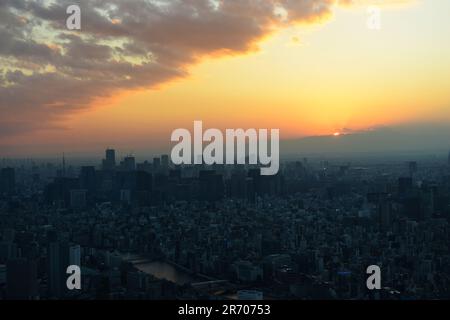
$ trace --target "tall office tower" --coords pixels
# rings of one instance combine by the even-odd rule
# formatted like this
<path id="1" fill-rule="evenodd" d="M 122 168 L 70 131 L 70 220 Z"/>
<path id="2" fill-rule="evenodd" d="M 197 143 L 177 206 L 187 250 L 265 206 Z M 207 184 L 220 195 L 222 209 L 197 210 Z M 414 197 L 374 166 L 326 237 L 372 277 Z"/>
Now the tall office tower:
<path id="1" fill-rule="evenodd" d="M 107 149 L 105 153 L 105 158 L 103 161 L 103 170 L 112 170 L 116 167 L 115 150 L 113 149 Z"/>
<path id="2" fill-rule="evenodd" d="M 13 300 L 33 300 L 38 298 L 37 264 L 33 261 L 22 258 L 14 258 L 16 259 L 11 259 L 7 262 L 6 269 L 7 298 Z"/>
<path id="3" fill-rule="evenodd" d="M 449 150 L 448 159 L 448 164 L 450 167 L 450 152 Z"/>
<path id="4" fill-rule="evenodd" d="M 67 243 L 52 242 L 49 244 L 48 255 L 48 264 L 49 268 L 48 275 L 49 294 L 51 298 L 59 298 L 63 297 L 67 291 L 66 282 L 66 272 L 67 268 L 70 264 L 70 252 L 69 247 Z"/>
<path id="5" fill-rule="evenodd" d="M 74 245 L 69 247 L 69 265 L 75 265 L 81 267 L 81 249 L 80 245 Z"/>
<path id="6" fill-rule="evenodd" d="M 49 293 L 50 297 L 61 297 L 61 287 L 60 283 L 62 279 L 60 265 L 60 261 L 59 254 L 60 256 L 59 247 L 59 242 L 53 242 L 49 244 L 48 257 L 49 270 L 48 275 L 48 279 Z"/>
<path id="7" fill-rule="evenodd" d="M 169 156 L 167 155 L 162 155 L 161 158 L 161 163 L 160 172 L 165 175 L 168 175 L 169 173 Z"/>
<path id="8" fill-rule="evenodd" d="M 62 164 L 62 177 L 66 177 L 66 164 L 65 157 L 65 153 L 63 153 Z"/>
<path id="9" fill-rule="evenodd" d="M 11 194 L 14 192 L 15 188 L 15 169 L 13 168 L 4 168 L 1 170 L 0 177 L 0 192 L 4 193 Z"/>
<path id="10" fill-rule="evenodd" d="M 107 149 L 106 152 L 106 160 L 111 166 L 115 166 L 116 162 L 115 155 L 115 150 L 113 149 Z"/>
<path id="11" fill-rule="evenodd" d="M 154 172 L 160 171 L 159 170 L 161 166 L 161 159 L 156 157 L 153 160 L 153 168 Z"/>
<path id="12" fill-rule="evenodd" d="M 167 155 L 162 155 L 161 158 L 161 166 L 165 169 L 167 169 L 169 166 L 169 156 Z"/>
<path id="13" fill-rule="evenodd" d="M 136 167 L 135 160 L 136 159 L 132 156 L 130 155 L 126 157 L 125 157 L 122 163 L 123 170 L 128 171 L 134 171 Z"/>

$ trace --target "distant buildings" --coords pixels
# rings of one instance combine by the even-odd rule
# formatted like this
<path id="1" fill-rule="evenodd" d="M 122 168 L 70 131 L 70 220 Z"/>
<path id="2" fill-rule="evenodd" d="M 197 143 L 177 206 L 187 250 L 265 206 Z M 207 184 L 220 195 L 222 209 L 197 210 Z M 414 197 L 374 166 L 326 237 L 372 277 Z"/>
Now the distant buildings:
<path id="1" fill-rule="evenodd" d="M 106 156 L 102 163 L 102 166 L 103 170 L 114 170 L 116 165 L 116 161 L 115 150 L 113 149 L 107 149 L 105 153 Z"/>
<path id="2" fill-rule="evenodd" d="M 417 172 L 418 168 L 417 162 L 415 161 L 409 161 L 408 164 L 409 176 L 411 177 Z"/>
<path id="3" fill-rule="evenodd" d="M 57 167 L 49 165 L 17 165 L 15 170 L 1 170 L 1 177 L 14 182 L 2 184 L 2 188 L 15 191 L 14 195 L 0 194 L 0 299 L 162 299 L 229 298 L 246 299 L 372 299 L 374 295 L 367 291 L 365 268 L 374 263 L 381 266 L 383 286 L 390 289 L 379 293 L 379 299 L 447 299 L 450 286 L 448 275 L 450 263 L 448 236 L 450 232 L 450 176 L 443 176 L 448 161 L 422 160 L 419 166 L 403 159 L 389 165 L 355 160 L 358 164 L 347 165 L 342 160 L 318 161 L 286 161 L 276 176 L 261 176 L 257 166 L 242 165 L 220 166 L 173 166 L 166 155 L 137 164 L 131 155 L 118 166 L 104 165 L 115 161 L 110 153 L 98 168 L 91 166 L 75 167 L 64 176 L 55 177 Z M 157 273 L 136 268 L 143 260 L 161 263 L 161 271 L 174 270 L 182 276 L 175 276 L 172 284 L 157 278 Z M 70 291 L 66 287 L 67 269 L 70 264 L 82 267 L 82 289 Z M 213 287 L 200 289 L 183 278 L 186 272 L 191 280 L 200 275 L 213 281 Z M 42 175 L 42 180 L 26 185 L 36 174 Z"/>
<path id="4" fill-rule="evenodd" d="M 126 171 L 133 171 L 137 168 L 136 167 L 135 157 L 134 157 L 130 155 L 126 157 L 125 157 L 123 161 L 121 163 L 121 170 Z"/>
<path id="5" fill-rule="evenodd" d="M 68 290 L 66 284 L 66 280 L 67 276 L 66 271 L 69 265 L 71 265 L 71 260 L 78 262 L 78 255 L 75 250 L 72 250 L 68 243 L 64 242 L 57 241 L 49 243 L 48 251 L 48 268 L 49 288 L 49 296 L 55 298 L 62 298 L 66 295 Z"/>
<path id="6" fill-rule="evenodd" d="M 161 158 L 161 165 L 165 170 L 169 168 L 169 156 L 167 155 L 162 155 Z"/>
<path id="7" fill-rule="evenodd" d="M 74 245 L 69 247 L 69 265 L 75 265 L 80 267 L 81 265 L 81 249 L 80 245 Z"/>
<path id="8" fill-rule="evenodd" d="M 157 157 L 156 156 L 153 160 L 153 168 L 154 172 L 158 172 L 160 170 L 161 166 L 161 159 Z"/>
<path id="9" fill-rule="evenodd" d="M 12 194 L 15 190 L 16 186 L 15 168 L 2 168 L 0 172 L 0 193 Z"/>

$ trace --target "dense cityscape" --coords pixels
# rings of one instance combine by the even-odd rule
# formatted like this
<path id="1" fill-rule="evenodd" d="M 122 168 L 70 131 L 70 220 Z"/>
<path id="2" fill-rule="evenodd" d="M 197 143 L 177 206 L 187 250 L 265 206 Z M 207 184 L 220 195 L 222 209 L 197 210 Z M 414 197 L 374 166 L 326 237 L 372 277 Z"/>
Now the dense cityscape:
<path id="1" fill-rule="evenodd" d="M 381 161 L 306 158 L 282 161 L 279 173 L 273 176 L 260 176 L 260 168 L 251 165 L 173 166 L 167 154 L 138 164 L 132 154 L 117 162 L 115 150 L 108 149 L 102 162 L 97 166 L 75 166 L 64 156 L 56 163 L 28 160 L 2 160 L 0 182 L 0 299 L 52 299 L 450 299 L 450 155 L 417 161 Z M 379 265 L 382 273 L 382 290 L 368 290 L 366 268 L 370 265 Z M 81 290 L 69 290 L 66 285 L 68 265 L 81 266 Z"/>

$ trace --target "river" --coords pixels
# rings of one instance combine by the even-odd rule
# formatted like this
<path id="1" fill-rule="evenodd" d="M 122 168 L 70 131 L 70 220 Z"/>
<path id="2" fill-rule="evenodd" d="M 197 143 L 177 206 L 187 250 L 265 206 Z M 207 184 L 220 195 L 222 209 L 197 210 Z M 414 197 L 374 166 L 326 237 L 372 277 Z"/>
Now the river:
<path id="1" fill-rule="evenodd" d="M 134 265 L 137 269 L 148 274 L 150 274 L 160 279 L 165 279 L 180 285 L 200 281 L 190 274 L 179 269 L 166 262 L 157 261 L 155 262 L 143 263 L 139 263 Z"/>
<path id="2" fill-rule="evenodd" d="M 205 281 L 205 280 L 195 276 L 169 263 L 162 261 L 148 261 L 147 259 L 135 254 L 121 254 L 122 258 L 127 261 L 131 262 L 137 269 L 143 272 L 154 276 L 159 279 L 164 279 L 175 283 L 179 285 L 185 285 L 183 284 Z"/>

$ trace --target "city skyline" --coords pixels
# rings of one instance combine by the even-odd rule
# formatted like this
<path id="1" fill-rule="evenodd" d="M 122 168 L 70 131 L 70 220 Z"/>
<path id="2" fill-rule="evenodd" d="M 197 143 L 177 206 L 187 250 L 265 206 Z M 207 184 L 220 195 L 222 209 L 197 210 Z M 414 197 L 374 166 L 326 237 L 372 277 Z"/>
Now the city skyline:
<path id="1" fill-rule="evenodd" d="M 283 163 L 275 176 L 260 176 L 260 168 L 246 165 L 174 166 L 166 154 L 140 164 L 130 155 L 120 162 L 114 149 L 106 149 L 100 166 L 68 166 L 63 155 L 61 165 L 28 163 L 0 169 L 0 300 L 130 300 L 217 300 L 221 301 L 260 300 L 311 300 L 333 299 L 342 300 L 423 300 L 448 299 L 450 281 L 448 274 L 450 257 L 448 247 L 450 212 L 450 152 L 448 159 L 411 159 L 407 162 L 370 162 L 357 157 L 350 163 L 341 159 L 326 160 L 306 158 Z M 380 278 L 369 286 L 370 271 L 375 268 Z"/>

